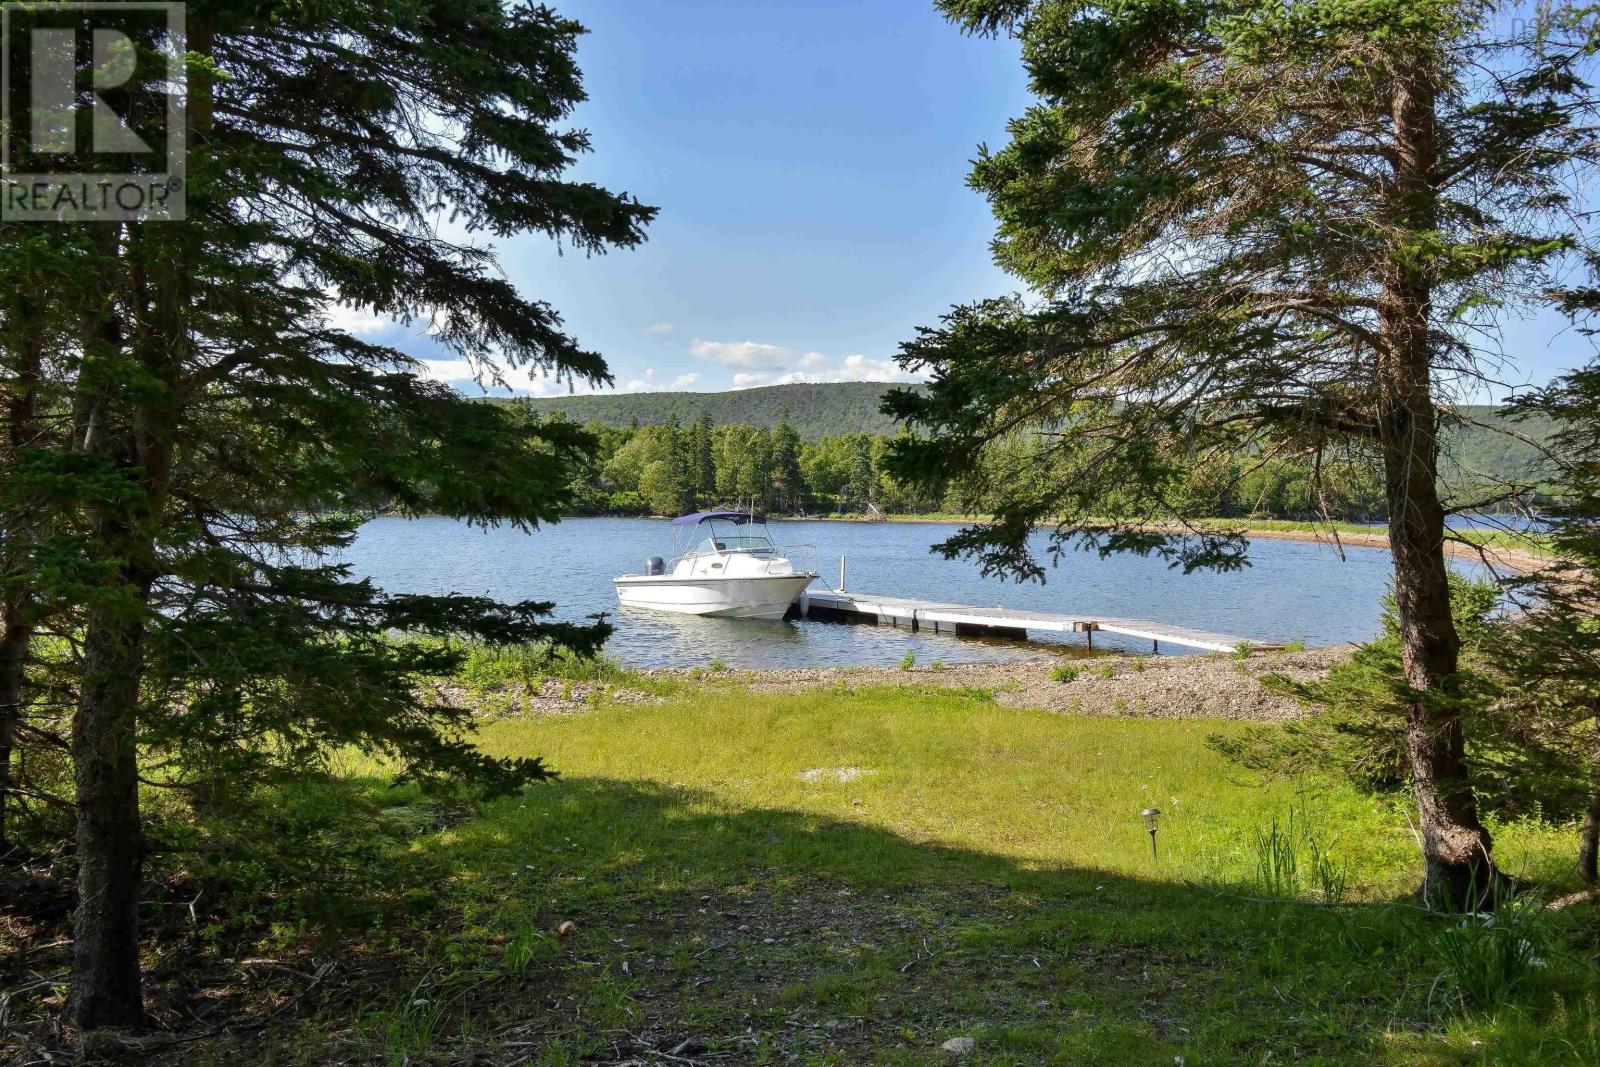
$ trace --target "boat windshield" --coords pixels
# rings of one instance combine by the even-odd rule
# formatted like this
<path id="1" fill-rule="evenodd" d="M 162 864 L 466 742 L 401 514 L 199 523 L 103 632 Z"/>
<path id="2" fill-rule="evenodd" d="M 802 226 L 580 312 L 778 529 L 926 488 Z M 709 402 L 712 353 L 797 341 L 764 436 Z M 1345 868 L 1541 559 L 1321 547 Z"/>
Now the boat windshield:
<path id="1" fill-rule="evenodd" d="M 763 536 L 741 535 L 720 535 L 704 538 L 686 555 L 704 555 L 716 553 L 741 552 L 760 553 L 771 552 L 774 548 L 769 538 Z"/>
<path id="2" fill-rule="evenodd" d="M 697 526 L 697 532 L 708 534 L 683 555 L 694 556 L 733 553 L 769 554 L 776 551 L 764 520 L 756 521 L 741 518 L 736 522 L 727 522 L 720 516 L 703 518 Z"/>

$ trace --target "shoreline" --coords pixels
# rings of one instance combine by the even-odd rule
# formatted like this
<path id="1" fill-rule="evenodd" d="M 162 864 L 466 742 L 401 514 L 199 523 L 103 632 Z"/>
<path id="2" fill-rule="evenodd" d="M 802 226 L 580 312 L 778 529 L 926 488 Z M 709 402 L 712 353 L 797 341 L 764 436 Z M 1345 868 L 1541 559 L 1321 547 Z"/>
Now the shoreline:
<path id="1" fill-rule="evenodd" d="M 1444 545 L 1445 553 L 1451 557 L 1477 560 L 1497 568 L 1524 575 L 1533 573 L 1548 565 L 1550 558 L 1532 549 L 1520 549 L 1490 544 L 1479 546 L 1448 540 Z M 1326 533 L 1298 530 L 1277 530 L 1248 528 L 1243 532 L 1251 539 L 1327 543 L 1336 548 L 1351 547 L 1391 550 L 1387 533 Z"/>
<path id="2" fill-rule="evenodd" d="M 1248 540 L 1272 540 L 1327 544 L 1337 550 L 1354 547 L 1390 551 L 1387 527 L 1374 524 L 1372 531 L 1330 528 L 1312 528 L 1312 523 L 1297 524 L 1295 520 L 1264 520 L 1293 525 L 1284 527 L 1238 526 Z M 1444 545 L 1445 554 L 1455 558 L 1479 560 L 1495 571 L 1530 576 L 1553 562 L 1553 558 L 1532 545 L 1515 546 L 1488 541 L 1482 544 L 1473 544 L 1464 540 L 1449 540 Z M 768 515 L 775 522 L 922 525 L 962 526 L 985 521 L 983 516 L 913 514 L 887 516 L 879 518 L 857 515 Z M 576 514 L 563 517 L 559 522 L 580 519 L 641 519 L 665 521 L 672 517 L 666 515 Z M 1140 529 L 1179 531 L 1174 527 L 1136 527 Z M 1509 536 L 1502 531 L 1490 530 L 1491 537 Z M 1220 524 L 1225 520 L 1207 520 Z"/>
<path id="3" fill-rule="evenodd" d="M 1070 658 L 1043 655 L 1037 659 L 910 667 L 835 667 L 735 668 L 713 672 L 692 668 L 644 668 L 627 677 L 608 681 L 570 681 L 548 676 L 534 686 L 517 681 L 474 694 L 458 684 L 441 687 L 441 695 L 454 704 L 475 705 L 489 719 L 530 715 L 536 717 L 588 714 L 604 699 L 623 705 L 661 705 L 692 697 L 695 692 L 736 690 L 753 693 L 800 694 L 889 688 L 910 692 L 947 689 L 985 697 L 1002 706 L 1074 716 L 1161 719 L 1201 719 L 1264 723 L 1294 720 L 1310 713 L 1297 699 L 1272 690 L 1263 679 L 1272 674 L 1303 682 L 1321 679 L 1330 667 L 1347 659 L 1355 645 L 1335 645 L 1304 650 L 1259 652 L 1246 657 L 1224 654 L 1164 656 L 1112 653 Z"/>
<path id="4" fill-rule="evenodd" d="M 1330 529 L 1297 529 L 1245 526 L 1240 530 L 1249 540 L 1272 540 L 1327 544 L 1337 550 L 1351 547 L 1390 551 L 1387 528 L 1380 525 L 1370 532 Z M 1535 573 L 1551 562 L 1550 558 L 1532 547 L 1520 548 L 1494 544 L 1475 545 L 1452 540 L 1445 543 L 1445 554 L 1455 558 L 1479 560 L 1496 569 L 1523 575 Z M 981 516 L 908 515 L 879 518 L 860 516 L 794 516 L 777 519 L 784 522 L 834 522 L 864 524 L 901 524 L 962 525 L 985 521 Z M 1178 532 L 1172 527 L 1152 526 L 1147 529 Z M 1294 520 L 1270 520 L 1288 522 Z"/>

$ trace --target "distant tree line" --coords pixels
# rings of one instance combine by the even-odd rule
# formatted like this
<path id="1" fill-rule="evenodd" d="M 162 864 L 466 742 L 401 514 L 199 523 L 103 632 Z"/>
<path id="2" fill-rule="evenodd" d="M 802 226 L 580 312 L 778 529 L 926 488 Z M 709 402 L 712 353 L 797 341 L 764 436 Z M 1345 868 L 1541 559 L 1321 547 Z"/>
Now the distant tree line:
<path id="1" fill-rule="evenodd" d="M 906 483 L 891 473 L 884 460 L 898 435 L 852 432 L 804 440 L 785 414 L 772 428 L 743 424 L 717 426 L 707 414 L 686 425 L 671 416 L 664 424 L 618 428 L 591 421 L 585 428 L 598 442 L 592 458 L 579 473 L 575 493 L 579 513 L 621 515 L 680 514 L 707 507 L 749 507 L 782 515 L 861 514 L 876 508 L 887 514 L 984 513 L 999 502 L 995 486 L 1007 484 L 1002 467 L 1026 471 L 1040 446 L 1036 438 L 1020 435 L 1006 447 L 985 453 L 986 472 L 929 489 Z M 1352 463 L 1319 473 L 1311 459 L 1247 457 L 1189 472 L 1176 491 L 1205 501 L 1208 514 L 1232 518 L 1308 519 L 1325 516 L 1347 521 L 1380 521 L 1387 515 L 1381 477 L 1375 468 Z"/>
<path id="2" fill-rule="evenodd" d="M 663 425 L 673 419 L 686 428 L 705 416 L 717 427 L 739 424 L 773 429 L 781 419 L 791 424 L 803 440 L 813 442 L 830 435 L 859 434 L 894 437 L 902 427 L 895 417 L 881 410 L 888 386 L 870 381 L 770 386 L 713 393 L 671 392 L 582 394 L 534 398 L 482 398 L 484 402 L 517 406 L 540 418 L 562 417 L 572 422 L 620 428 Z M 1440 477 L 1466 499 L 1480 499 L 1493 494 L 1463 487 L 1524 486 L 1546 501 L 1556 478 L 1545 445 L 1555 427 L 1541 416 L 1510 422 L 1503 406 L 1459 405 L 1441 428 Z M 1271 468 L 1297 471 L 1291 482 L 1305 482 L 1299 473 L 1311 468 L 1309 463 L 1271 464 Z M 1259 488 L 1271 497 L 1276 476 Z M 1248 488 L 1240 488 L 1241 499 L 1255 500 Z M 925 392 L 925 386 L 903 386 L 915 392 Z"/>
<path id="3" fill-rule="evenodd" d="M 664 425 L 618 428 L 592 422 L 586 428 L 598 441 L 591 460 L 580 472 L 575 495 L 580 513 L 638 515 L 683 513 L 706 507 L 750 507 L 779 514 L 860 513 L 874 505 L 891 513 L 938 511 L 944 501 L 939 494 L 918 491 L 888 476 L 882 464 L 890 436 L 850 432 L 806 442 L 785 417 L 773 428 L 742 424 L 715 426 L 707 415 L 686 426 L 671 418 Z"/>

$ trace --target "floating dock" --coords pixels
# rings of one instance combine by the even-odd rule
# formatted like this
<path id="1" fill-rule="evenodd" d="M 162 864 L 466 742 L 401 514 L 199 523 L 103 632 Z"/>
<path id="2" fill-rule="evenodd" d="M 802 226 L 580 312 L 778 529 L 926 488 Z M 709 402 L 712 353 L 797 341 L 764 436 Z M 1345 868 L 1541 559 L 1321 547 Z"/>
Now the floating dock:
<path id="1" fill-rule="evenodd" d="M 807 589 L 797 603 L 802 616 L 813 618 L 909 625 L 914 632 L 928 626 L 936 632 L 1007 637 L 1025 639 L 1029 631 L 1083 633 L 1090 648 L 1096 632 L 1152 641 L 1153 651 L 1159 652 L 1162 643 L 1207 651 L 1229 653 L 1244 647 L 1265 650 L 1282 647 L 1232 636 L 1138 620 L 1098 616 L 1084 616 L 1028 609 L 986 608 L 834 590 Z"/>

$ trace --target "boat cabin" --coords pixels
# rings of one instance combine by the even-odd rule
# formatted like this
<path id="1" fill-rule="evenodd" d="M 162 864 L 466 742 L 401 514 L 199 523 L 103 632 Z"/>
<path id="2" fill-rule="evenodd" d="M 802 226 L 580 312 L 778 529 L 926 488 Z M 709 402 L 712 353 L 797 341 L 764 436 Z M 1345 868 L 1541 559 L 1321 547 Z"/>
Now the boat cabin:
<path id="1" fill-rule="evenodd" d="M 727 553 L 748 553 L 760 555 L 772 555 L 776 550 L 768 530 L 766 517 L 759 514 L 721 511 L 691 513 L 674 519 L 673 526 L 681 548 L 687 530 L 693 546 L 682 553 L 680 558 Z M 698 541 L 694 541 L 694 536 L 702 535 Z"/>

